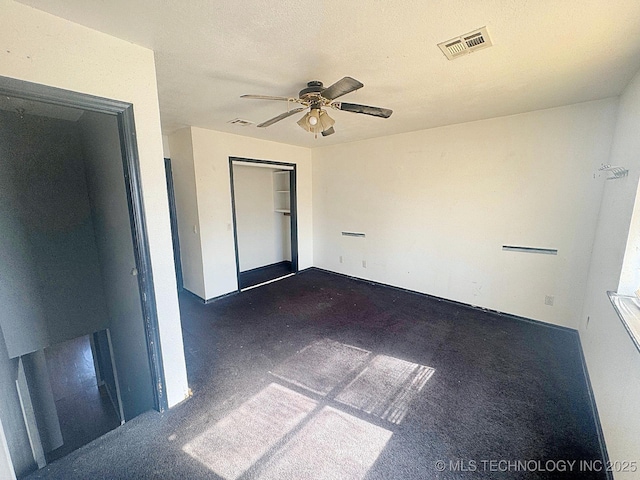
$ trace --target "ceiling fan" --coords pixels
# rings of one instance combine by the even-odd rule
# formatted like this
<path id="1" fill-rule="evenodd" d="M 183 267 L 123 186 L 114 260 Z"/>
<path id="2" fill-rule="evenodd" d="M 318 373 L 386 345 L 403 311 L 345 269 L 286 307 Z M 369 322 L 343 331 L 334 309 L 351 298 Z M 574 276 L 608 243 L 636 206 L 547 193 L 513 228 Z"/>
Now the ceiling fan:
<path id="1" fill-rule="evenodd" d="M 316 136 L 320 133 L 325 136 L 335 133 L 333 126 L 335 122 L 324 109 L 329 106 L 334 109 L 386 118 L 391 116 L 392 110 L 378 107 L 334 101 L 339 97 L 362 88 L 364 84 L 350 77 L 345 77 L 328 87 L 324 87 L 322 81 L 311 81 L 307 83 L 307 87 L 301 90 L 297 97 L 285 97 L 261 95 L 242 95 L 241 98 L 294 102 L 304 106 L 289 110 L 256 126 L 259 127 L 267 127 L 277 122 L 302 111 L 308 108 L 308 112 L 297 122 L 300 127 Z"/>

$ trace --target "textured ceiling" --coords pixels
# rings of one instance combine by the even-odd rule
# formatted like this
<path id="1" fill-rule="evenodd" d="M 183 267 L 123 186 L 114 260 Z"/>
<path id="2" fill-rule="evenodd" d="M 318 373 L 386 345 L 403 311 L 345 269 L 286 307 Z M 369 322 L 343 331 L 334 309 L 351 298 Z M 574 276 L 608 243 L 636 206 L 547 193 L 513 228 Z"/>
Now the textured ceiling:
<path id="1" fill-rule="evenodd" d="M 640 67 L 640 3 L 636 0 L 485 0 L 478 1 L 442 0 L 427 2 L 423 0 L 277 0 L 191 0 L 134 0 L 23 0 L 25 4 L 155 50 L 162 125 L 164 133 L 191 125 L 309 147 L 333 144 L 564 105 L 618 95 Z M 336 135 L 316 139 L 296 125 L 298 114 L 267 128 L 232 126 L 225 122 L 237 117 L 259 123 L 285 111 L 287 103 L 240 99 L 241 94 L 293 96 L 311 80 L 320 80 L 328 85 L 347 75 L 362 81 L 366 87 L 339 100 L 392 108 L 392 118 L 386 119 L 330 110 L 335 122 Z M 436 44 L 486 25 L 494 46 L 453 61 L 446 60 Z"/>

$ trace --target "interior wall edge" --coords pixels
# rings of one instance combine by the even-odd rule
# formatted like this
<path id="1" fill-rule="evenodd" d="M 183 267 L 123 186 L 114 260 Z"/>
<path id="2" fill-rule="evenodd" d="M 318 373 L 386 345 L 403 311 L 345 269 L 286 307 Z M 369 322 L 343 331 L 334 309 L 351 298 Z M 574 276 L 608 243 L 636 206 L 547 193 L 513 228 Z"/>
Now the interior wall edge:
<path id="1" fill-rule="evenodd" d="M 180 240 L 180 252 L 182 264 L 183 284 L 185 288 L 201 297 L 205 297 L 205 291 L 203 271 L 203 256 L 200 232 L 199 210 L 197 200 L 197 188 L 193 152 L 193 146 L 190 126 L 173 132 L 168 138 L 172 156 L 171 161 L 178 228 Z"/>
<path id="2" fill-rule="evenodd" d="M 205 254 L 205 249 L 203 243 L 201 218 L 200 195 L 201 186 L 199 184 L 198 168 L 197 166 L 196 151 L 194 147 L 193 127 L 189 126 L 188 129 L 188 139 L 193 172 L 194 197 L 195 213 L 196 216 L 194 225 L 197 230 L 193 233 L 197 235 L 197 240 L 200 250 L 200 261 L 198 265 L 199 283 L 203 296 L 206 296 L 207 286 L 206 281 L 204 264 Z"/>

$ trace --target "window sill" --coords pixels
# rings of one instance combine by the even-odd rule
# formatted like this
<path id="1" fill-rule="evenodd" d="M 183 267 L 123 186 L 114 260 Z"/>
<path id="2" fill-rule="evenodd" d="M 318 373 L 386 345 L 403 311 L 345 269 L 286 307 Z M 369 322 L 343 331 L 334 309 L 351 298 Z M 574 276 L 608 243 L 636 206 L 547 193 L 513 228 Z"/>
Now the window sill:
<path id="1" fill-rule="evenodd" d="M 640 352 L 640 300 L 634 296 L 630 296 L 620 295 L 615 292 L 608 291 L 607 294 L 615 310 L 639 352 Z"/>

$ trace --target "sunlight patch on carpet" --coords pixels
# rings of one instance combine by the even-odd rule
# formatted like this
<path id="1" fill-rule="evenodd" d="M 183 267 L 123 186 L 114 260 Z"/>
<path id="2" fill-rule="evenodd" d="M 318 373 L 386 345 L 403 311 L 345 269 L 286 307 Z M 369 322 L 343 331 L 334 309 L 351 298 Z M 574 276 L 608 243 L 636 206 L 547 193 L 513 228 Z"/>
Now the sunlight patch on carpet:
<path id="1" fill-rule="evenodd" d="M 327 339 L 322 339 L 307 346 L 281 364 L 271 374 L 293 384 L 302 387 L 320 395 L 326 395 L 350 374 L 362 366 L 369 356 L 369 351 Z"/>
<path id="2" fill-rule="evenodd" d="M 406 416 L 410 404 L 422 389 L 434 372 L 433 368 L 383 355 L 378 355 L 370 363 L 358 376 L 336 396 L 337 401 L 398 425 Z"/>
<path id="3" fill-rule="evenodd" d="M 327 406 L 319 412 L 285 445 L 268 461 L 258 478 L 262 480 L 277 480 L 299 478 L 307 480 L 362 480 L 379 456 L 392 436 L 392 432 Z"/>
<path id="4" fill-rule="evenodd" d="M 282 386 L 272 383 L 201 434 L 183 446 L 182 450 L 202 463 L 216 474 L 228 480 L 235 480 L 240 476 L 309 414 L 318 405 L 315 401 Z"/>

